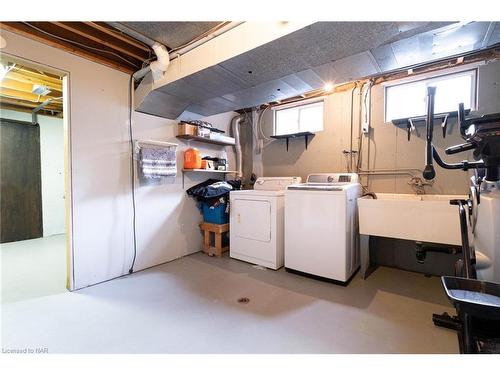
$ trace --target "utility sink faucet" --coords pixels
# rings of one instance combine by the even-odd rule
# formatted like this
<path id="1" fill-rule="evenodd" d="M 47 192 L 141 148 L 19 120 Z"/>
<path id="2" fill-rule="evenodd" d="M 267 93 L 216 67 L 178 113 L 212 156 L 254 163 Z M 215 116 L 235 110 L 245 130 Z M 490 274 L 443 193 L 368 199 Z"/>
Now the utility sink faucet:
<path id="1" fill-rule="evenodd" d="M 408 183 L 418 195 L 426 194 L 425 190 L 425 186 L 432 186 L 434 182 L 434 180 L 426 181 L 419 177 L 413 176 Z"/>

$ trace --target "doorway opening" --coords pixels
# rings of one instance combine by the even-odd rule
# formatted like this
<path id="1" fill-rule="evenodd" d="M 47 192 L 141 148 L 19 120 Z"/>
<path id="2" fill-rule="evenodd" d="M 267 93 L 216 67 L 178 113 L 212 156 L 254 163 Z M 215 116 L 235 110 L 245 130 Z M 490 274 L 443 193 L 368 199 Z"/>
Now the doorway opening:
<path id="1" fill-rule="evenodd" d="M 0 61 L 0 176 L 1 181 L 0 194 L 1 211 L 0 216 L 1 288 L 2 303 L 6 303 L 65 292 L 72 287 L 71 229 L 69 154 L 69 126 L 67 104 L 67 73 L 7 54 L 1 54 Z"/>

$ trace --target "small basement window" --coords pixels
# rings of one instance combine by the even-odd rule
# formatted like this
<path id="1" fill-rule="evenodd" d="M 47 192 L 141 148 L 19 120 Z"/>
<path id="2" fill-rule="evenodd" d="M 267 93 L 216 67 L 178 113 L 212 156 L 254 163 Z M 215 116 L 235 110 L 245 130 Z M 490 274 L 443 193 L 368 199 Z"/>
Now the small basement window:
<path id="1" fill-rule="evenodd" d="M 317 132 L 323 130 L 324 106 L 324 100 L 316 101 L 312 102 L 308 102 L 305 104 L 292 104 L 284 106 L 274 107 L 274 136 L 293 134 L 305 132 Z"/>
<path id="2" fill-rule="evenodd" d="M 425 116 L 426 110 L 427 87 L 432 86 L 436 87 L 435 104 L 435 114 L 452 112 L 457 110 L 459 103 L 464 103 L 464 108 L 474 110 L 476 98 L 476 83 L 477 69 L 449 74 L 415 81 L 386 86 L 385 91 L 385 121 L 389 122 L 396 119 L 402 119 Z"/>

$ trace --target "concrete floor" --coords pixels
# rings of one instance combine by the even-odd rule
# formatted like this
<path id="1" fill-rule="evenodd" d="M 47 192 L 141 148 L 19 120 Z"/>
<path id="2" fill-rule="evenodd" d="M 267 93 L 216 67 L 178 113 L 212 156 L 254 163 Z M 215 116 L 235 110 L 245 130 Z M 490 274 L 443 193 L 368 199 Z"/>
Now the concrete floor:
<path id="1" fill-rule="evenodd" d="M 1 244 L 0 249 L 1 271 L 1 297 L 2 303 L 18 301 L 66 292 L 66 236 L 62 234 L 40 238 Z"/>
<path id="2" fill-rule="evenodd" d="M 71 293 L 63 293 L 2 304 L 2 347 L 7 348 L 47 348 L 50 353 L 458 353 L 458 347 L 455 332 L 433 326 L 431 318 L 433 312 L 452 311 L 441 289 L 439 278 L 427 278 L 420 274 L 380 267 L 365 281 L 358 274 L 347 288 L 279 271 L 262 270 L 245 263 L 225 257 L 220 260 L 198 253 L 187 257 L 128 276 Z M 241 297 L 249 297 L 250 303 L 241 305 L 236 301 Z"/>

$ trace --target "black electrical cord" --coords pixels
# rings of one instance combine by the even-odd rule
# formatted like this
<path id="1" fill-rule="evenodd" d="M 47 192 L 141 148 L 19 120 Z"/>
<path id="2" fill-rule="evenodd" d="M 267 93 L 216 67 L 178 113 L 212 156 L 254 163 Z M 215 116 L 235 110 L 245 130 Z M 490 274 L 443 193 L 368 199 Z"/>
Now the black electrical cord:
<path id="1" fill-rule="evenodd" d="M 134 253 L 133 260 L 131 266 L 129 270 L 129 274 L 133 273 L 133 269 L 135 264 L 137 252 L 137 247 L 136 224 L 136 214 L 135 191 L 135 179 L 134 156 L 134 143 L 133 139 L 132 116 L 132 99 L 133 81 L 133 77 L 131 74 L 129 81 L 129 96 L 128 100 L 129 110 L 129 135 L 131 150 L 131 160 L 130 164 L 131 174 L 132 199 L 133 213 L 133 247 Z"/>

